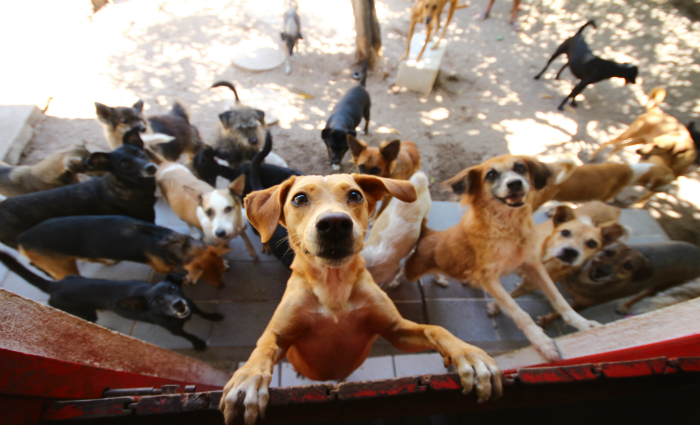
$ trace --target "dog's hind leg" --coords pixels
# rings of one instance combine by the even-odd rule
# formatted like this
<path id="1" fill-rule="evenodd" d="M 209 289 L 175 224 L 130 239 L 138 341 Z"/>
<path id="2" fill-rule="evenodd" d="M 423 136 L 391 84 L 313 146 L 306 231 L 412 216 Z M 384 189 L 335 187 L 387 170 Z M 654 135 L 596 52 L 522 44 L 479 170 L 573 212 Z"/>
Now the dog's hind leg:
<path id="1" fill-rule="evenodd" d="M 658 291 L 654 289 L 647 289 L 640 292 L 631 298 L 622 303 L 615 309 L 616 313 L 622 315 L 626 315 L 630 310 L 633 305 L 645 298 L 649 296 L 653 295 Z"/>
<path id="2" fill-rule="evenodd" d="M 201 310 L 195 303 L 188 299 L 188 303 L 192 313 L 197 315 L 209 321 L 218 322 L 224 319 L 223 315 L 219 313 L 208 313 Z"/>
<path id="3" fill-rule="evenodd" d="M 254 260 L 255 262 L 259 262 L 259 258 L 255 249 L 250 240 L 245 232 L 243 232 L 239 235 L 244 242 L 248 253 Z"/>
<path id="4" fill-rule="evenodd" d="M 558 80 L 559 80 L 562 73 L 569 65 L 569 62 L 568 62 L 566 63 L 565 63 L 556 75 L 555 79 Z"/>
<path id="5" fill-rule="evenodd" d="M 75 259 L 71 257 L 65 257 L 56 255 L 50 256 L 41 254 L 35 251 L 26 250 L 20 246 L 20 253 L 29 259 L 32 265 L 40 269 L 56 280 L 60 280 L 69 275 L 79 275 L 79 271 Z"/>
<path id="6" fill-rule="evenodd" d="M 446 32 L 451 21 L 452 20 L 455 9 L 456 4 L 451 2 L 450 7 L 448 12 L 448 16 L 444 26 L 442 34 L 437 41 L 433 43 L 432 49 L 434 50 L 438 48 L 440 42 L 444 37 L 446 34 Z M 436 30 L 436 35 L 439 30 L 440 23 L 438 18 L 437 26 L 439 27 Z"/>
<path id="7" fill-rule="evenodd" d="M 409 34 L 407 44 L 408 42 L 407 48 L 405 53 L 399 60 L 399 62 L 408 59 L 410 51 L 410 46 L 415 27 L 416 23 L 416 21 L 412 19 L 409 31 Z"/>
<path id="8" fill-rule="evenodd" d="M 370 111 L 371 105 L 368 103 L 365 108 L 363 112 L 363 116 L 365 120 L 365 124 L 364 133 L 365 135 L 369 134 L 368 129 L 368 128 L 370 121 Z"/>
<path id="9" fill-rule="evenodd" d="M 523 281 L 515 288 L 510 292 L 510 296 L 514 299 L 531 293 L 538 289 L 529 279 L 523 279 Z M 487 305 L 487 314 L 491 317 L 495 317 L 501 313 L 500 308 L 497 302 L 493 301 Z"/>
<path id="10" fill-rule="evenodd" d="M 577 103 L 575 99 L 577 95 L 581 93 L 586 87 L 588 85 L 593 83 L 593 80 L 586 79 L 578 83 L 572 91 L 561 103 L 558 108 L 559 110 L 563 110 L 566 103 L 569 98 L 571 98 L 571 106 L 576 107 Z"/>
<path id="11" fill-rule="evenodd" d="M 72 303 L 57 299 L 53 297 L 49 299 L 48 304 L 52 307 L 81 318 L 87 321 L 96 322 L 97 318 L 97 314 L 95 309 L 89 307 L 79 306 Z"/>
<path id="12" fill-rule="evenodd" d="M 561 44 L 550 58 L 543 69 L 533 78 L 536 79 L 540 79 L 540 78 L 555 59 L 562 54 L 566 53 L 567 47 L 568 49 L 568 44 L 569 40 L 567 40 Z M 567 63 L 568 65 L 568 61 L 567 59 Z"/>

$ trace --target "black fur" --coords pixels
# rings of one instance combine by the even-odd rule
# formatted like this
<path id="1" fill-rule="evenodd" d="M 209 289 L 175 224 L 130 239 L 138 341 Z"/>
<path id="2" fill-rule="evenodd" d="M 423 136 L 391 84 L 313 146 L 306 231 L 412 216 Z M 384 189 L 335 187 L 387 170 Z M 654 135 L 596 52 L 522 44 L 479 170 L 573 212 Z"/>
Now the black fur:
<path id="1" fill-rule="evenodd" d="M 691 136 L 697 151 L 700 151 L 700 131 L 695 129 L 695 121 L 690 121 L 692 122 L 688 123 L 687 128 Z M 700 165 L 700 155 L 698 155 L 695 162 Z"/>
<path id="2" fill-rule="evenodd" d="M 185 275 L 177 274 L 170 274 L 161 282 L 155 285 L 141 281 L 118 281 L 70 276 L 58 281 L 49 281 L 31 272 L 10 255 L 0 250 L 0 259 L 10 270 L 50 296 L 48 304 L 53 307 L 59 309 L 88 321 L 95 322 L 97 318 L 96 310 L 108 310 L 128 319 L 155 324 L 166 329 L 174 335 L 185 338 L 191 342 L 195 350 L 200 351 L 206 349 L 206 343 L 197 337 L 182 330 L 184 325 L 195 313 L 208 321 L 220 321 L 224 317 L 217 313 L 207 313 L 200 310 L 193 301 L 183 294 L 180 287 Z"/>
<path id="3" fill-rule="evenodd" d="M 366 66 L 363 62 L 363 74 L 360 83 L 349 91 L 344 97 L 336 106 L 332 112 L 321 135 L 327 147 L 331 164 L 339 166 L 344 156 L 348 149 L 347 138 L 348 133 L 354 136 L 357 136 L 356 128 L 364 117 L 365 121 L 365 135 L 368 131 L 370 117 L 371 99 L 365 87 L 367 72 Z"/>
<path id="4" fill-rule="evenodd" d="M 195 153 L 203 144 L 201 137 L 197 128 L 190 124 L 188 114 L 184 107 L 179 103 L 175 102 L 171 111 L 165 115 L 155 116 L 148 118 L 149 122 L 154 133 L 162 133 L 176 138 L 169 142 L 151 145 L 151 147 L 164 158 L 169 161 L 176 161 L 183 152 Z"/>
<path id="5" fill-rule="evenodd" d="M 154 176 L 158 167 L 149 162 L 144 152 L 138 129 L 132 129 L 124 135 L 123 145 L 111 152 L 105 153 L 100 152 L 92 154 L 84 161 L 89 171 L 107 171 L 104 175 L 85 182 L 35 193 L 11 197 L 0 203 L 0 242 L 16 249 L 16 239 L 19 234 L 48 219 L 58 217 L 92 215 L 125 215 L 153 223 L 155 219 L 154 205 L 156 200 L 154 196 L 156 185 Z"/>
<path id="6" fill-rule="evenodd" d="M 558 109 L 563 110 L 565 103 L 571 98 L 571 105 L 576 107 L 575 97 L 583 91 L 587 85 L 614 77 L 625 78 L 626 84 L 635 83 L 639 68 L 630 64 L 620 64 L 613 61 L 601 59 L 593 54 L 583 38 L 583 31 L 589 24 L 596 28 L 594 20 L 590 20 L 581 27 L 576 34 L 563 42 L 554 53 L 540 73 L 536 75 L 534 79 L 539 79 L 554 59 L 563 54 L 567 54 L 568 62 L 560 70 L 555 77 L 557 80 L 568 65 L 574 75 L 581 80 L 567 97 L 563 100 Z"/>

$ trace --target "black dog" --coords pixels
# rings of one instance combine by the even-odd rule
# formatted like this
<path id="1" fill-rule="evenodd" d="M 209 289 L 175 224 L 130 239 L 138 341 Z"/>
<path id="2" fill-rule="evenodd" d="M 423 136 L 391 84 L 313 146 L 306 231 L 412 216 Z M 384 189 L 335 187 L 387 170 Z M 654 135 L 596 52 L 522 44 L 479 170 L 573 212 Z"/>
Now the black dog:
<path id="1" fill-rule="evenodd" d="M 333 169 L 339 170 L 342 159 L 349 148 L 347 142 L 347 134 L 357 135 L 356 129 L 364 116 L 365 122 L 365 127 L 364 131 L 367 135 L 370 116 L 370 112 L 371 102 L 369 94 L 365 87 L 367 72 L 366 66 L 363 62 L 363 69 L 360 83 L 349 91 L 340 102 L 336 105 L 323 130 L 321 135 L 327 147 L 330 160 Z"/>
<path id="2" fill-rule="evenodd" d="M 188 155 L 193 155 L 199 150 L 203 144 L 201 137 L 197 128 L 190 124 L 190 119 L 187 110 L 179 102 L 175 102 L 170 112 L 165 115 L 155 116 L 148 118 L 148 120 L 154 133 L 160 133 L 175 137 L 171 142 L 154 144 L 150 146 L 164 158 L 169 161 L 176 161 L 184 151 Z"/>
<path id="3" fill-rule="evenodd" d="M 200 351 L 206 349 L 206 342 L 184 331 L 183 327 L 193 313 L 209 321 L 222 321 L 223 315 L 216 313 L 207 313 L 200 310 L 193 301 L 183 294 L 180 287 L 184 276 L 179 274 L 168 274 L 162 282 L 154 285 L 141 281 L 117 281 L 70 276 L 58 281 L 46 280 L 30 271 L 9 254 L 0 251 L 0 259 L 11 271 L 50 296 L 48 304 L 53 307 L 59 309 L 88 321 L 95 322 L 97 318 L 96 310 L 108 310 L 128 319 L 159 325 L 175 335 L 185 338 L 191 342 L 195 350 Z"/>
<path id="4" fill-rule="evenodd" d="M 84 162 L 90 171 L 107 171 L 104 175 L 85 182 L 35 193 L 11 197 L 0 203 L 0 242 L 16 249 L 16 239 L 19 234 L 50 218 L 81 215 L 124 215 L 150 222 L 155 222 L 154 204 L 156 200 L 154 195 L 156 185 L 154 177 L 157 167 L 148 160 L 143 150 L 143 143 L 139 135 L 139 129 L 135 128 L 124 134 L 123 145 L 109 153 L 100 152 L 91 154 Z"/>
<path id="5" fill-rule="evenodd" d="M 533 78 L 539 79 L 554 59 L 562 54 L 566 54 L 568 58 L 567 62 L 556 75 L 555 79 L 559 79 L 562 72 L 569 65 L 571 72 L 581 80 L 567 97 L 563 100 L 557 109 L 562 110 L 570 97 L 572 106 L 578 106 L 574 98 L 583 91 L 587 85 L 614 77 L 625 78 L 627 84 L 635 84 L 638 73 L 638 68 L 630 64 L 619 64 L 613 61 L 601 59 L 593 54 L 583 38 L 583 30 L 589 25 L 596 27 L 594 20 L 590 20 L 581 27 L 576 34 L 563 42 L 557 49 L 541 72 Z"/>
<path id="6" fill-rule="evenodd" d="M 695 123 L 696 122 L 692 121 L 686 126 L 689 132 L 694 143 L 695 147 L 697 151 L 700 151 L 700 131 L 696 130 L 695 127 Z M 696 159 L 696 163 L 700 164 L 700 154 Z"/>

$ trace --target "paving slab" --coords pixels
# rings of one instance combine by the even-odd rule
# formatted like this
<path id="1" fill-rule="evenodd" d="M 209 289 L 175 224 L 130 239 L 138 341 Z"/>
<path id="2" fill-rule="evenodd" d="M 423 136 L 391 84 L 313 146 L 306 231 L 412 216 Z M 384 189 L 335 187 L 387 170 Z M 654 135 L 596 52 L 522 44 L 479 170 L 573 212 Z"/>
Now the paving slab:
<path id="1" fill-rule="evenodd" d="M 483 300 L 426 300 L 428 315 L 430 324 L 442 326 L 459 338 L 467 342 L 477 344 L 483 341 L 491 342 L 498 341 L 497 333 L 491 320 L 488 316 L 486 306 L 489 301 Z"/>
<path id="2" fill-rule="evenodd" d="M 291 274 L 290 270 L 278 262 L 264 262 L 254 263 L 243 261 L 229 261 L 229 269 L 224 274 L 224 288 L 218 291 L 216 295 L 219 301 L 279 301 L 282 297 Z"/>
<path id="3" fill-rule="evenodd" d="M 334 385 L 338 385 L 338 381 L 317 381 L 311 380 L 303 376 L 297 374 L 293 367 L 290 363 L 286 362 L 279 363 L 280 367 L 280 387 L 309 385 L 323 383 L 330 383 Z"/>
<path id="4" fill-rule="evenodd" d="M 453 279 L 448 278 L 448 286 L 444 287 L 436 283 L 434 275 L 427 275 L 420 279 L 422 280 L 426 300 L 431 299 L 435 300 L 444 299 L 460 300 L 475 299 L 482 300 L 486 299 L 486 292 L 482 289 L 477 287 L 465 285 Z"/>
<path id="5" fill-rule="evenodd" d="M 428 221 L 427 225 L 431 229 L 439 231 L 447 229 L 458 223 L 462 215 L 468 208 L 461 205 L 458 202 L 432 201 L 431 209 L 428 215 Z"/>
<path id="6" fill-rule="evenodd" d="M 98 311 L 97 313 L 98 319 L 95 323 L 107 328 L 121 333 L 127 335 L 131 335 L 134 328 L 136 322 L 134 320 L 130 320 L 118 315 L 111 311 Z"/>
<path id="7" fill-rule="evenodd" d="M 499 341 L 527 341 L 526 337 L 520 329 L 516 325 L 512 318 L 502 312 L 502 313 L 493 318 L 498 336 Z M 539 317 L 554 311 L 549 301 L 525 300 L 518 298 L 516 303 L 535 320 Z M 557 321 L 545 329 L 545 333 L 550 337 L 554 338 L 562 335 Z"/>
<path id="8" fill-rule="evenodd" d="M 213 324 L 210 344 L 212 347 L 233 346 L 243 346 L 254 347 L 270 320 L 277 306 L 276 302 L 232 302 L 220 303 L 218 312 L 224 316 L 224 320 Z"/>
<path id="9" fill-rule="evenodd" d="M 0 159 L 10 164 L 18 164 L 22 152 L 33 136 L 33 127 L 43 118 L 43 113 L 34 105 L 0 105 Z"/>
<path id="10" fill-rule="evenodd" d="M 393 360 L 392 356 L 383 356 L 379 357 L 371 357 L 366 359 L 364 363 L 349 376 L 346 379 L 347 382 L 383 379 L 390 379 L 395 377 Z"/>

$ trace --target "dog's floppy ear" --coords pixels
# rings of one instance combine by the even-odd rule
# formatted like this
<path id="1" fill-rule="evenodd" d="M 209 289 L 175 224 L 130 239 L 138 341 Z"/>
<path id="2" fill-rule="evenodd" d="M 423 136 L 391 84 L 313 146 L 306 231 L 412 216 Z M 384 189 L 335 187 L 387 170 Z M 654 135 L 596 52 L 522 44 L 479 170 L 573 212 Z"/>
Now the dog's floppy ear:
<path id="1" fill-rule="evenodd" d="M 132 108 L 136 110 L 140 113 L 142 112 L 144 104 L 143 100 L 139 99 L 135 104 L 133 104 Z"/>
<path id="2" fill-rule="evenodd" d="M 135 296 L 131 297 L 125 298 L 116 302 L 116 304 L 120 309 L 131 312 L 144 312 L 148 311 L 148 306 L 146 301 L 144 297 L 140 296 Z"/>
<path id="3" fill-rule="evenodd" d="M 358 136 L 357 135 L 357 131 L 354 129 L 350 129 L 352 130 L 348 130 L 347 129 L 346 134 L 349 134 L 353 136 L 354 137 Z"/>
<path id="4" fill-rule="evenodd" d="M 204 270 L 198 265 L 196 261 L 191 262 L 191 263 L 183 265 L 183 268 L 187 273 L 185 281 L 190 284 L 194 284 L 198 282 L 204 272 Z"/>
<path id="5" fill-rule="evenodd" d="M 603 240 L 603 246 L 606 246 L 612 243 L 616 242 L 621 238 L 627 235 L 627 231 L 623 226 L 618 223 L 615 223 L 601 228 L 601 233 Z"/>
<path id="6" fill-rule="evenodd" d="M 140 132 L 138 128 L 133 128 L 125 133 L 122 140 L 122 144 L 129 145 L 142 149 L 144 148 L 144 143 L 140 136 Z"/>
<path id="7" fill-rule="evenodd" d="M 109 171 L 113 168 L 111 166 L 110 155 L 109 153 L 101 152 L 96 152 L 91 154 L 83 160 L 84 165 L 91 171 Z"/>
<path id="8" fill-rule="evenodd" d="M 188 186 L 183 186 L 183 190 L 191 197 L 195 200 L 197 201 L 198 205 L 202 205 L 203 200 L 202 193 L 199 191 Z"/>
<path id="9" fill-rule="evenodd" d="M 398 156 L 400 149 L 400 145 L 401 143 L 399 139 L 388 142 L 382 142 L 380 149 L 381 154 L 382 154 L 388 163 L 394 162 Z"/>
<path id="10" fill-rule="evenodd" d="M 246 214 L 250 222 L 260 234 L 262 243 L 265 243 L 269 241 L 277 227 L 278 223 L 285 225 L 283 207 L 289 192 L 297 176 L 293 176 L 280 184 L 264 190 L 251 192 L 244 199 Z"/>
<path id="11" fill-rule="evenodd" d="M 417 193 L 414 185 L 409 181 L 384 178 L 370 175 L 358 174 L 351 174 L 356 183 L 358 184 L 366 196 L 369 206 L 370 214 L 374 209 L 377 202 L 383 199 L 386 193 L 404 202 L 414 202 L 417 198 Z"/>
<path id="12" fill-rule="evenodd" d="M 229 184 L 228 188 L 232 195 L 235 196 L 242 197 L 245 187 L 245 174 L 242 174 L 239 176 Z"/>
<path id="13" fill-rule="evenodd" d="M 356 139 L 353 135 L 347 133 L 347 142 L 350 148 L 354 160 L 359 157 L 366 148 L 367 150 L 367 145 L 364 141 Z"/>
<path id="14" fill-rule="evenodd" d="M 553 222 L 555 228 L 564 223 L 575 219 L 575 215 L 573 210 L 569 207 L 564 205 L 559 205 L 555 210 L 554 214 L 552 218 Z"/>
<path id="15" fill-rule="evenodd" d="M 220 121 L 225 129 L 229 129 L 232 128 L 233 124 L 233 112 L 231 111 L 226 111 L 222 113 L 219 116 Z"/>
<path id="16" fill-rule="evenodd" d="M 265 125 L 265 120 L 264 122 L 265 117 L 265 113 L 261 110 L 257 109 L 253 109 L 254 114 L 255 112 L 256 118 L 262 125 Z"/>
<path id="17" fill-rule="evenodd" d="M 94 105 L 95 105 L 96 109 L 96 113 L 99 120 L 110 124 L 113 116 L 113 108 L 95 101 Z"/>
<path id="18" fill-rule="evenodd" d="M 543 188 L 547 185 L 549 179 L 552 175 L 552 171 L 550 167 L 543 163 L 533 158 L 529 157 L 526 157 L 522 159 L 526 164 L 530 172 L 530 174 L 536 190 L 539 190 Z"/>
<path id="19" fill-rule="evenodd" d="M 474 195 L 479 191 L 482 183 L 481 178 L 481 172 L 479 167 L 477 166 L 463 170 L 453 177 L 443 182 L 442 185 L 452 190 L 456 194 L 461 195 L 465 194 Z"/>

